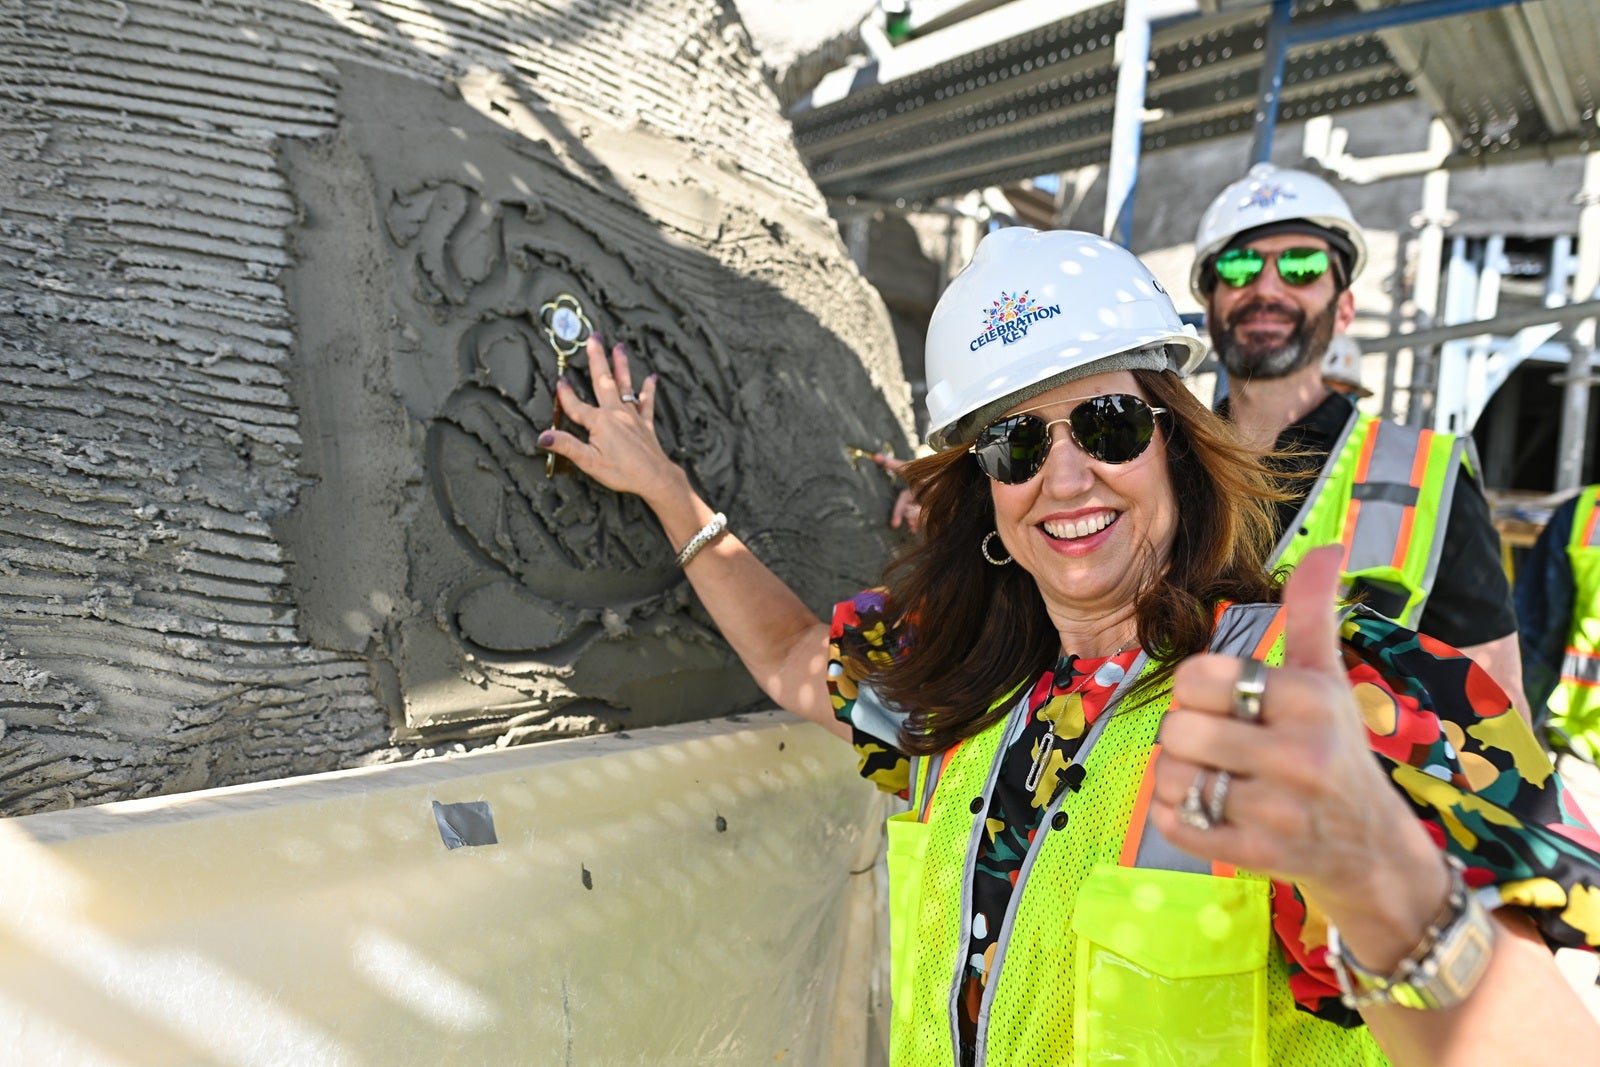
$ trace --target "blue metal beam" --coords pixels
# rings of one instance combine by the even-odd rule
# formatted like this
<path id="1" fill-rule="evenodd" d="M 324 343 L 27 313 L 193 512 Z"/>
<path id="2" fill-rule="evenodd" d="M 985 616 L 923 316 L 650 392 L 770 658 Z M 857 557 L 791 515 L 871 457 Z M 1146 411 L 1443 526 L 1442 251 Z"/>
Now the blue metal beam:
<path id="1" fill-rule="evenodd" d="M 1289 32 L 1289 44 L 1296 45 L 1322 40 L 1358 35 L 1434 19 L 1476 13 L 1497 8 L 1519 5 L 1525 0 L 1416 0 L 1412 2 L 1376 10 L 1344 15 L 1292 27 Z"/>
<path id="2" fill-rule="evenodd" d="M 1259 77 L 1257 103 L 1254 118 L 1254 136 L 1251 155 L 1251 163 L 1266 162 L 1270 159 L 1283 83 L 1286 59 L 1292 27 L 1292 0 L 1273 0 L 1263 50 L 1262 66 Z"/>
<path id="3" fill-rule="evenodd" d="M 1298 25 L 1292 24 L 1292 0 L 1273 0 L 1263 51 L 1255 120 L 1255 132 L 1251 155 L 1251 163 L 1269 162 L 1282 90 L 1286 57 L 1289 47 L 1325 40 L 1350 37 L 1435 19 L 1470 14 L 1520 4 L 1525 0 L 1421 0 L 1381 9 L 1350 14 Z"/>

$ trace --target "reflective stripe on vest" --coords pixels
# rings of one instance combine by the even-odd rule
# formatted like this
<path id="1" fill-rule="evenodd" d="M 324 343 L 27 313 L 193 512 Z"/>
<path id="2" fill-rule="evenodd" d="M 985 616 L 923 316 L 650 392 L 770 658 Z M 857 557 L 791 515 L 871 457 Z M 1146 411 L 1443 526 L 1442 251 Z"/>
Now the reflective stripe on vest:
<path id="1" fill-rule="evenodd" d="M 1582 492 L 1575 510 L 1567 550 L 1573 578 L 1572 614 L 1559 682 L 1548 701 L 1551 728 L 1579 753 L 1594 761 L 1600 754 L 1600 487 L 1591 486 Z"/>
<path id="2" fill-rule="evenodd" d="M 1148 816 L 1153 787 L 1153 768 L 1161 747 L 1158 742 L 1153 747 L 1145 769 L 1120 861 L 1127 866 L 1232 876 L 1232 869 L 1201 859 L 1172 845 Z M 1277 664 L 1281 662 L 1281 651 L 1274 653 L 1284 629 L 1284 613 L 1265 604 L 1244 609 L 1219 612 L 1210 650 L 1221 654 L 1252 657 Z M 1262 625 L 1262 616 L 1270 616 Z"/>
<path id="3" fill-rule="evenodd" d="M 1600 497 L 1600 486 L 1592 486 L 1583 491 L 1579 507 L 1575 509 L 1573 530 L 1574 540 L 1569 544 L 1569 548 L 1600 548 L 1600 507 L 1597 507 L 1597 497 Z M 1589 512 L 1583 522 L 1578 521 L 1578 511 L 1584 509 Z"/>
<path id="4" fill-rule="evenodd" d="M 1087 769 L 1082 790 L 1064 789 L 1042 815 L 1000 928 L 979 1012 L 978 1059 L 979 1067 L 1072 1062 L 1076 936 L 1071 929 L 1078 891 L 1092 871 L 1103 866 L 1229 874 L 1166 843 L 1149 817 L 1150 779 L 1157 731 L 1168 704 L 1169 688 L 1125 702 L 1126 680 L 1074 757 Z M 986 829 L 985 813 L 1004 754 L 1027 721 L 1026 692 L 1006 718 L 947 752 L 935 779 L 926 759 L 919 759 L 917 797 L 927 797 L 926 808 L 891 828 L 891 852 L 916 858 L 891 872 L 891 925 L 895 967 L 891 1063 L 898 1067 L 953 1063 L 957 1041 L 956 1012 L 971 924 L 973 866 Z M 1283 953 L 1273 948 L 1267 962 L 1267 1044 L 1273 1048 L 1319 1048 L 1321 1062 L 1376 1063 L 1369 1033 L 1328 1024 L 1294 1007 Z M 1211 649 L 1229 655 L 1255 654 L 1271 663 L 1281 663 L 1281 621 L 1273 605 L 1230 606 L 1221 615 Z M 1129 678 L 1141 677 L 1150 667 L 1142 656 Z"/>
<path id="5" fill-rule="evenodd" d="M 1600 653 L 1585 651 L 1570 646 L 1565 653 L 1562 665 L 1562 681 L 1580 686 L 1591 687 L 1600 685 Z"/>
<path id="6" fill-rule="evenodd" d="M 1324 467 L 1293 522 L 1284 532 L 1270 562 L 1292 567 L 1312 548 L 1337 541 L 1347 548 L 1343 569 L 1346 592 L 1364 592 L 1367 605 L 1407 626 L 1416 627 L 1435 578 L 1443 541 L 1441 524 L 1446 521 L 1462 465 L 1471 463 L 1466 439 L 1391 423 L 1355 410 L 1344 427 Z"/>

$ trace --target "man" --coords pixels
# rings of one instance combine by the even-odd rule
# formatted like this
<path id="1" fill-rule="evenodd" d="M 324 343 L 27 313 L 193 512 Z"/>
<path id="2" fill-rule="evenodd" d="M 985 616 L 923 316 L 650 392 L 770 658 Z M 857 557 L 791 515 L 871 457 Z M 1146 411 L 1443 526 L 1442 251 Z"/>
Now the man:
<path id="1" fill-rule="evenodd" d="M 1228 375 L 1229 394 L 1218 407 L 1253 448 L 1303 454 L 1279 465 L 1306 475 L 1285 480 L 1295 499 L 1279 506 L 1280 541 L 1274 560 L 1291 567 L 1312 547 L 1335 540 L 1346 544 L 1345 577 L 1350 593 L 1404 624 L 1456 647 L 1488 671 L 1526 718 L 1516 620 L 1489 509 L 1476 480 L 1477 461 L 1469 439 L 1396 425 L 1360 413 L 1350 399 L 1324 386 L 1321 366 L 1329 346 L 1354 320 L 1355 304 L 1350 285 L 1366 262 L 1365 240 L 1345 201 L 1328 183 L 1308 173 L 1260 164 L 1220 194 L 1201 218 L 1190 288 L 1205 305 L 1213 346 Z"/>
<path id="2" fill-rule="evenodd" d="M 1558 507 L 1518 568 L 1514 599 L 1521 632 L 1521 652 L 1526 671 L 1526 694 L 1533 713 L 1555 750 L 1573 752 L 1592 764 L 1600 760 L 1600 485 L 1589 485 Z"/>

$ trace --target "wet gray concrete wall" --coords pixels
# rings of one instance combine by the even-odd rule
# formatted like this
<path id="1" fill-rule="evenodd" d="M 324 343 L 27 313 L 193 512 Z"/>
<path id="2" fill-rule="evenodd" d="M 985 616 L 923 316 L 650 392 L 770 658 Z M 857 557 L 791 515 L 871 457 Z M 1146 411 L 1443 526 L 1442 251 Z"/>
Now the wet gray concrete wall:
<path id="1" fill-rule="evenodd" d="M 912 422 L 886 311 L 850 263 L 796 154 L 738 20 L 716 0 L 433 0 L 404 4 L 287 0 L 0 0 L 0 733 L 0 814 L 314 772 L 435 751 L 723 715 L 762 703 L 677 571 L 659 528 L 642 508 L 570 474 L 548 475 L 531 442 L 549 419 L 561 328 L 580 320 L 633 347 L 637 366 L 662 374 L 661 434 L 729 524 L 818 609 L 876 577 L 887 550 L 891 486 L 877 471 L 850 469 L 842 443 L 905 442 Z M 581 392 L 588 382 L 580 352 L 569 372 Z"/>

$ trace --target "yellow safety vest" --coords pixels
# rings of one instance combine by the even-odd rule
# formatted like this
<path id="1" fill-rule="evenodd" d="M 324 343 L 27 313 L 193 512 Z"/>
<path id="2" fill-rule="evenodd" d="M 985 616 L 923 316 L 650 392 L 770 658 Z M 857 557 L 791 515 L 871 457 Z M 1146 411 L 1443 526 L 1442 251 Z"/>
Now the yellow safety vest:
<path id="1" fill-rule="evenodd" d="M 1395 424 L 1354 410 L 1330 453 L 1333 461 L 1326 464 L 1292 524 L 1284 531 L 1270 563 L 1292 567 L 1312 548 L 1337 541 L 1346 547 L 1343 595 L 1358 593 L 1366 605 L 1413 630 L 1417 626 L 1433 583 L 1443 543 L 1443 528 L 1460 471 L 1473 462 L 1467 438 Z"/>
<path id="2" fill-rule="evenodd" d="M 1567 547 L 1573 578 L 1572 615 L 1560 679 L 1548 701 L 1551 728 L 1565 737 L 1577 753 L 1594 762 L 1600 755 L 1600 486 L 1585 488 L 1577 503 Z"/>
<path id="3" fill-rule="evenodd" d="M 1262 877 L 1218 867 L 1175 848 L 1148 819 L 1157 730 L 1171 698 L 1165 690 L 1122 708 L 1121 699 L 1149 665 L 1142 656 L 1080 745 L 1073 762 L 1084 765 L 1082 789 L 1064 789 L 1044 813 L 1016 881 L 978 1013 L 977 1067 L 1030 1067 L 1119 1062 L 1176 1067 L 1204 1063 L 1257 1067 L 1276 1062 L 1344 1067 L 1388 1063 L 1365 1028 L 1346 1029 L 1296 1009 L 1288 983 L 1286 958 L 1271 933 L 1270 883 Z M 893 1067 L 928 1067 L 956 1062 L 956 1015 L 970 916 L 972 866 L 1003 754 L 1027 721 L 1026 690 L 1009 717 L 939 756 L 915 760 L 912 783 L 913 810 L 889 819 L 892 1023 L 890 1060 Z M 1281 620 L 1274 605 L 1232 605 L 1220 617 L 1212 650 L 1282 662 Z"/>

